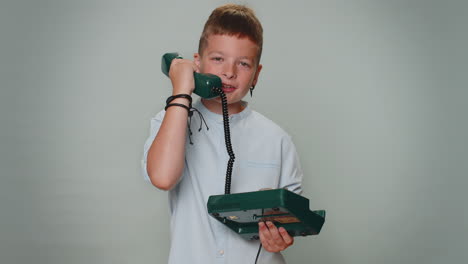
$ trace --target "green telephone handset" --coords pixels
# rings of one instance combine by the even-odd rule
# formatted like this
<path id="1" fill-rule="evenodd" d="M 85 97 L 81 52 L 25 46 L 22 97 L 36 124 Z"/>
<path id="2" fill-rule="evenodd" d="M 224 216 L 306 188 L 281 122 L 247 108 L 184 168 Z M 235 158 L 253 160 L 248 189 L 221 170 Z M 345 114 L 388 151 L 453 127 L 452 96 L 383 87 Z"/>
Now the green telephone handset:
<path id="1" fill-rule="evenodd" d="M 222 81 L 218 76 L 210 74 L 201 74 L 194 71 L 194 76 L 195 86 L 194 93 L 198 95 L 203 98 L 210 99 L 220 95 L 212 89 L 215 88 L 222 88 Z M 177 53 L 167 53 L 163 55 L 162 60 L 161 67 L 162 71 L 165 75 L 169 77 L 169 72 L 171 63 L 173 59 L 178 58 L 183 58 Z"/>

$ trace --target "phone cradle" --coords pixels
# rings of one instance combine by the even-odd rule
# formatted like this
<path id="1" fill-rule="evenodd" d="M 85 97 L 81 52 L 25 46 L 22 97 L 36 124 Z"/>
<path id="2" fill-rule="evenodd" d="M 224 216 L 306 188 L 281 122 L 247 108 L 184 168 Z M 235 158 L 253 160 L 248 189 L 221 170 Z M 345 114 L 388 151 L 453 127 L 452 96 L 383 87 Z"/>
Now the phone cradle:
<path id="1" fill-rule="evenodd" d="M 325 221 L 325 210 L 309 211 L 309 200 L 306 198 L 285 189 L 276 189 L 271 190 L 210 196 L 207 205 L 209 214 L 232 230 L 248 240 L 254 240 L 259 239 L 258 232 L 258 222 L 263 221 L 270 221 L 274 223 L 276 227 L 284 227 L 291 236 L 301 236 L 318 235 Z"/>

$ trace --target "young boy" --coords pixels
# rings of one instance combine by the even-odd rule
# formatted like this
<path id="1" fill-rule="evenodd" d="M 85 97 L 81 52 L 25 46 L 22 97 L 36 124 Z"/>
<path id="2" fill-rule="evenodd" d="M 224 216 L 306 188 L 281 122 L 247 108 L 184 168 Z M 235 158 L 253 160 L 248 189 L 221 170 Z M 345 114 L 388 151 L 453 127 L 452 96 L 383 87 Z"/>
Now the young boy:
<path id="1" fill-rule="evenodd" d="M 293 244 L 293 239 L 284 228 L 276 228 L 272 222 L 259 223 L 260 241 L 247 241 L 208 215 L 206 206 L 209 195 L 224 194 L 224 188 L 226 167 L 229 157 L 225 146 L 221 102 L 220 98 L 198 101 L 192 106 L 200 111 L 209 129 L 195 130 L 191 137 L 193 144 L 188 143 L 188 110 L 191 104 L 190 96 L 194 89 L 193 71 L 214 74 L 221 78 L 227 99 L 231 132 L 232 146 L 236 157 L 232 175 L 231 193 L 257 191 L 263 188 L 284 188 L 297 193 L 301 192 L 302 173 L 295 148 L 289 136 L 279 127 L 271 121 L 253 110 L 241 99 L 249 92 L 253 91 L 262 68 L 260 62 L 263 40 L 263 28 L 251 9 L 243 6 L 228 4 L 214 10 L 206 23 L 200 40 L 198 53 L 194 54 L 194 60 L 176 59 L 172 62 L 169 74 L 173 88 L 172 94 L 175 98 L 169 104 L 176 104 L 157 114 L 151 121 L 151 133 L 144 147 L 143 169 L 146 179 L 159 189 L 168 190 L 171 215 L 171 246 L 169 263 L 198 263 L 202 264 L 221 263 L 254 263 L 261 242 L 263 249 L 259 257 L 259 263 L 286 263 L 280 252 Z M 194 114 L 190 123 L 199 125 L 203 121 L 201 116 Z"/>

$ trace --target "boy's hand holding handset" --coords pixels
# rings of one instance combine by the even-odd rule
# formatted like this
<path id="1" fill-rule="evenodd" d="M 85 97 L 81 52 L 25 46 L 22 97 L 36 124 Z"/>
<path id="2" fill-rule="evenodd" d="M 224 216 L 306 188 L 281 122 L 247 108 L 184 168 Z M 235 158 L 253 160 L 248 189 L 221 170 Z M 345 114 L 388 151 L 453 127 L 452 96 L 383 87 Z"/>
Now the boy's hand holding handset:
<path id="1" fill-rule="evenodd" d="M 172 60 L 169 72 L 169 76 L 171 80 L 173 89 L 173 95 L 182 94 L 186 94 L 191 95 L 195 87 L 194 75 L 193 73 L 199 71 L 198 66 L 192 60 L 177 58 Z"/>

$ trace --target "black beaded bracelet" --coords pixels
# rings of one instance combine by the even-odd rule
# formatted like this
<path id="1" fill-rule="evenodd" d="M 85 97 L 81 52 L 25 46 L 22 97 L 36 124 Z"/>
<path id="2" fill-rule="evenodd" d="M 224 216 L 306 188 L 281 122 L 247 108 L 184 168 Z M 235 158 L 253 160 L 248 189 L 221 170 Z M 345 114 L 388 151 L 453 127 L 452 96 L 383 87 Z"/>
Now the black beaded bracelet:
<path id="1" fill-rule="evenodd" d="M 174 99 L 180 98 L 184 98 L 189 100 L 189 103 L 191 107 L 192 101 L 192 97 L 190 95 L 186 94 L 176 94 L 178 95 L 174 95 L 167 98 L 166 103 L 167 105 L 171 103 Z"/>

